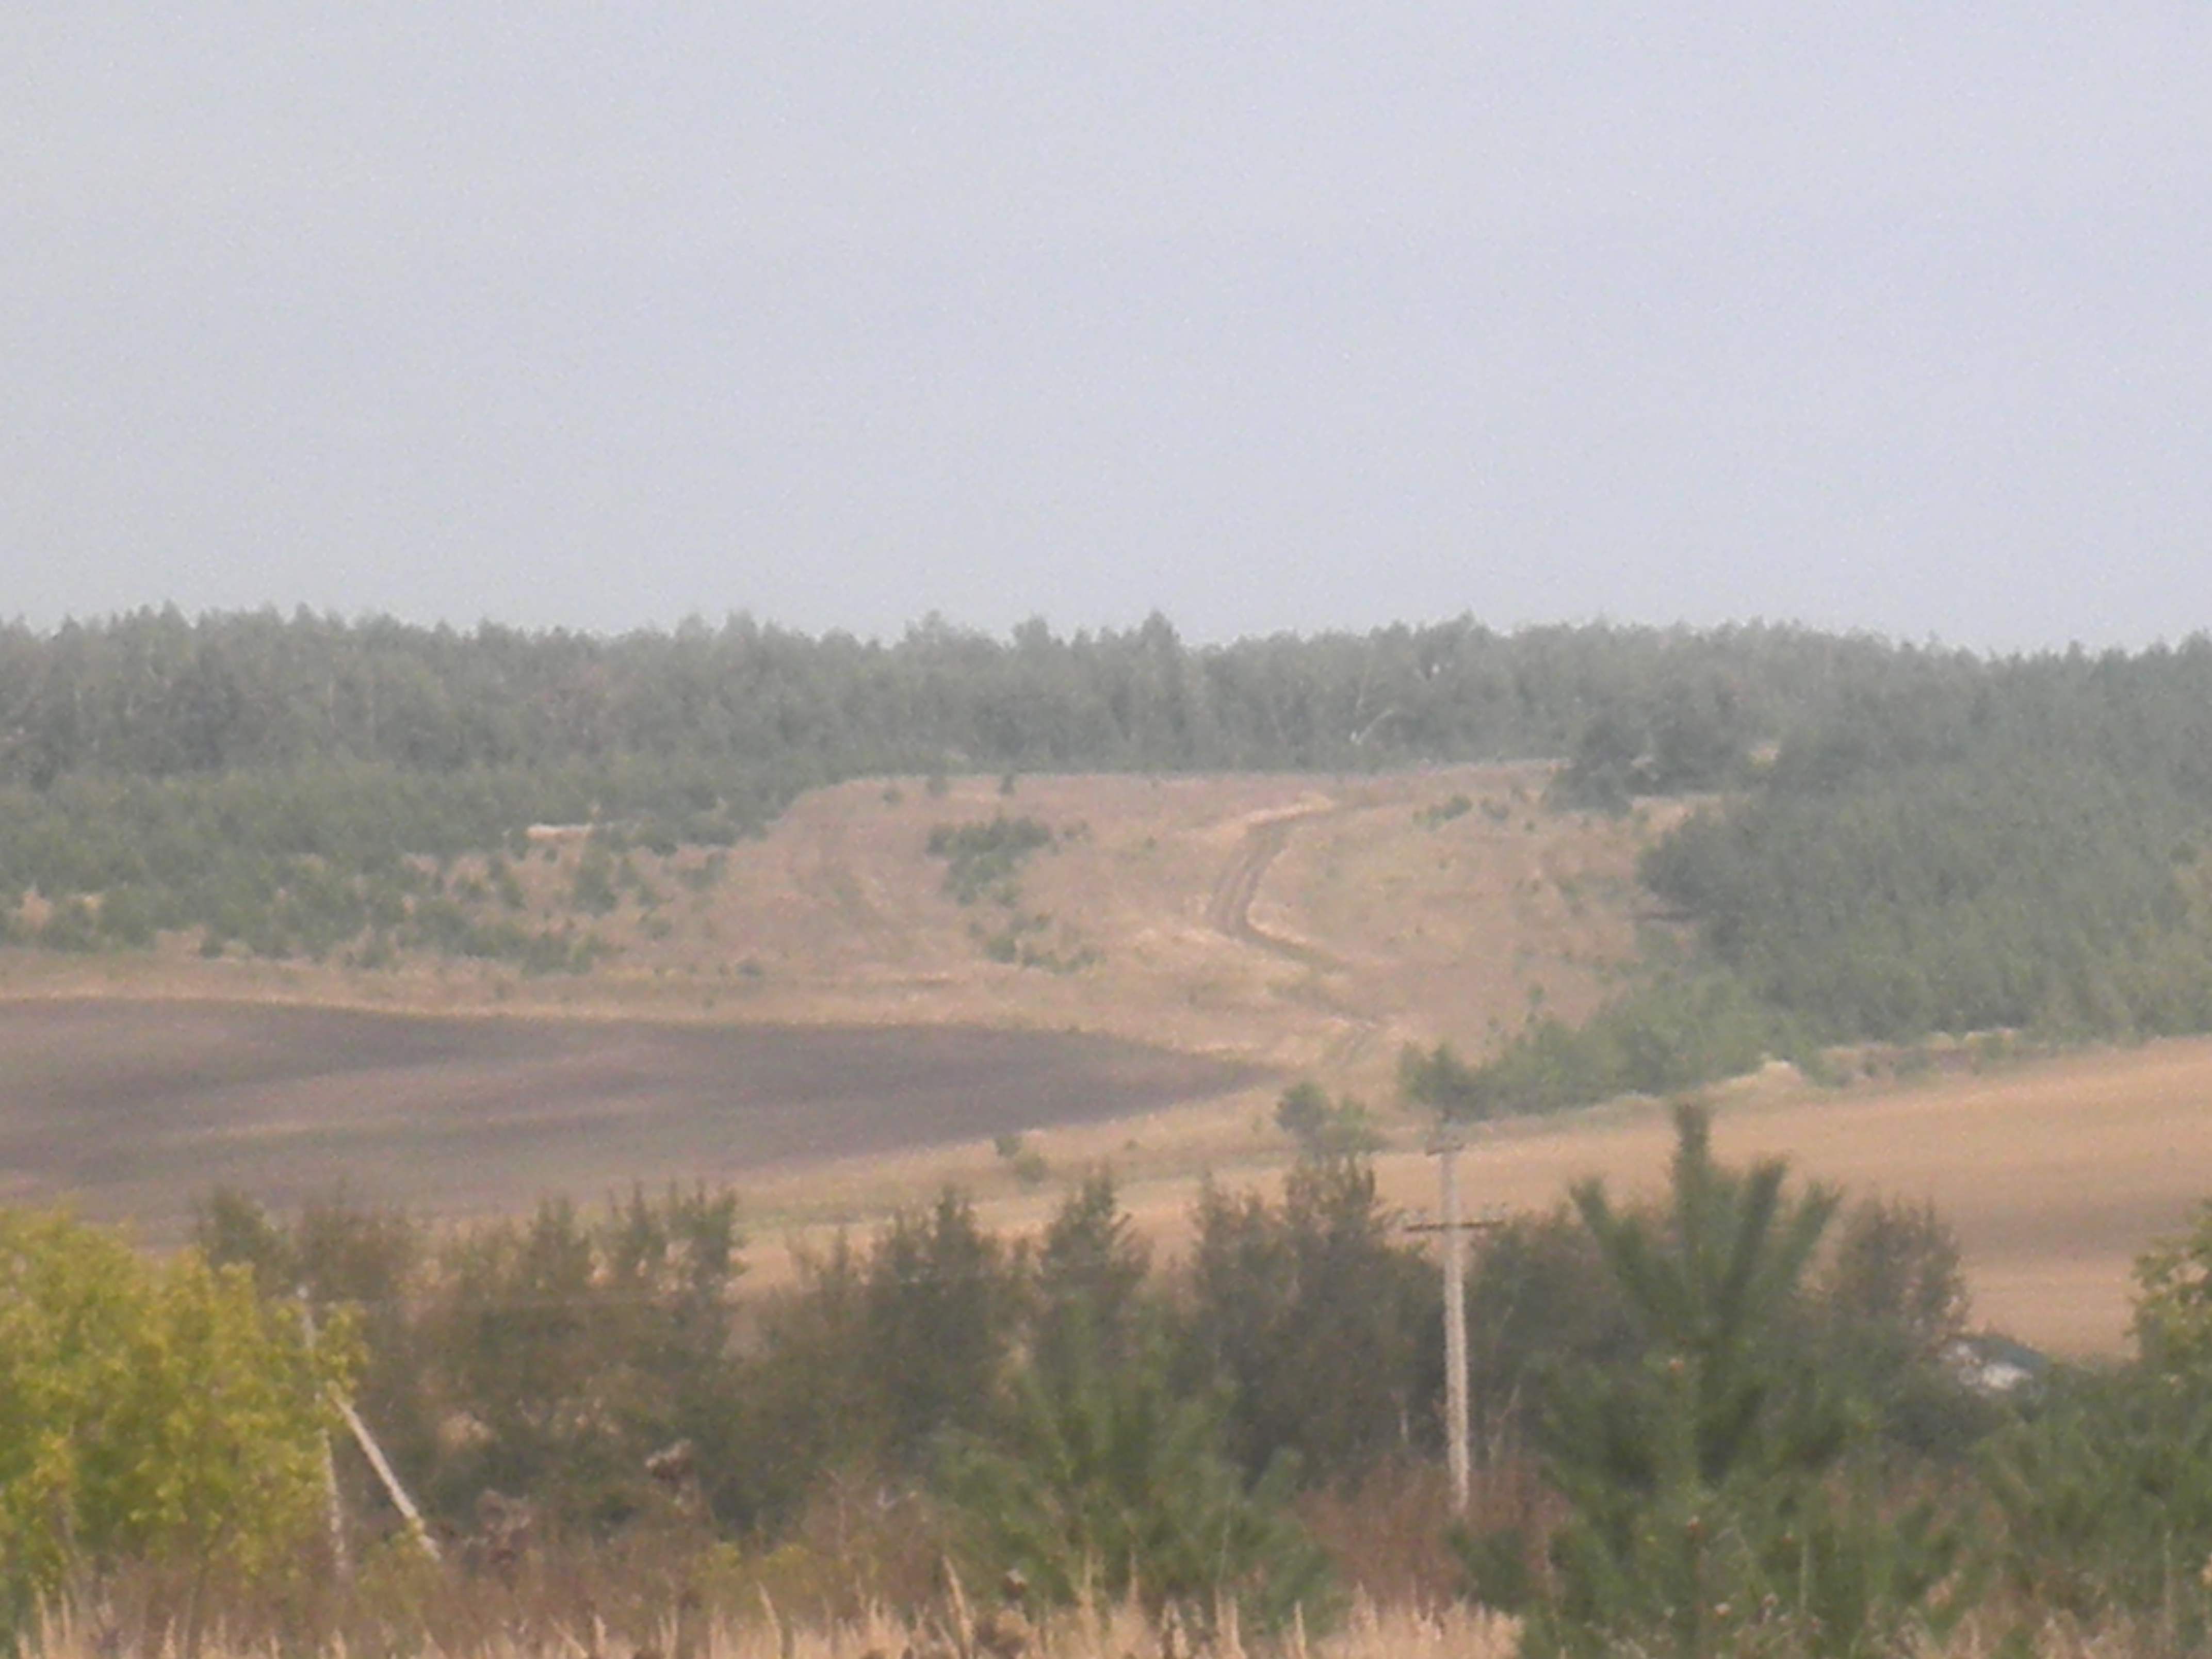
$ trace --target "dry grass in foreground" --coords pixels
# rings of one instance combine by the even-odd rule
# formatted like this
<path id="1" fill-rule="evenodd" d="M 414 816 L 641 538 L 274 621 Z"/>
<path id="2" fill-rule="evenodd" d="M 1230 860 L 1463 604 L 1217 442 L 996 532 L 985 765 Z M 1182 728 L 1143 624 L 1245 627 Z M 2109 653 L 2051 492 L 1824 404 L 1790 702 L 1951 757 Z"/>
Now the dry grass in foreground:
<path id="1" fill-rule="evenodd" d="M 720 1620 L 687 1631 L 678 1619 L 642 1642 L 611 1639 L 602 1630 L 563 1631 L 539 1636 L 506 1634 L 463 1648 L 424 1644 L 404 1649 L 421 1659 L 1511 1659 L 1518 1647 L 1518 1621 L 1474 1607 L 1454 1606 L 1437 1610 L 1381 1607 L 1362 1600 L 1334 1633 L 1310 1637 L 1297 1628 L 1267 1639 L 1243 1635 L 1232 1621 L 1210 1637 L 1163 1625 L 1132 1605 L 1102 1612 L 1070 1612 L 1018 1632 L 983 1625 L 956 1641 L 940 1620 L 914 1622 L 882 1613 L 849 1622 L 810 1625 L 778 1620 L 770 1607 L 754 1619 Z M 1971 1622 L 1944 1644 L 1912 1644 L 1898 1659 L 2165 1659 L 2176 1650 L 2170 1632 L 2121 1622 L 2087 1626 L 2057 1620 L 2031 1632 L 1997 1620 Z M 177 1640 L 131 1645 L 89 1623 L 62 1621 L 25 1646 L 26 1659 L 112 1659 L 125 1650 L 151 1659 L 299 1659 L 296 1648 L 231 1646 L 215 1640 L 189 1651 Z M 339 1644 L 313 1659 L 352 1659 L 360 1651 Z"/>
<path id="2" fill-rule="evenodd" d="M 956 1633 L 942 1618 L 915 1622 L 879 1613 L 853 1622 L 811 1626 L 779 1620 L 771 1607 L 754 1620 L 716 1621 L 692 1630 L 676 1618 L 653 1637 L 635 1643 L 611 1640 L 602 1630 L 563 1631 L 539 1637 L 506 1635 L 461 1650 L 428 1645 L 409 1650 L 428 1659 L 1243 1659 L 1265 1654 L 1310 1659 L 1507 1659 L 1516 1649 L 1517 1623 L 1480 1608 L 1456 1607 L 1434 1612 L 1356 1604 L 1340 1632 L 1310 1638 L 1299 1629 L 1264 1641 L 1243 1637 L 1232 1617 L 1209 1636 L 1149 1618 L 1139 1607 L 1064 1613 L 1032 1626 L 1009 1625 L 986 1615 Z M 32 1659 L 112 1659 L 123 1647 L 113 1632 L 85 1621 L 64 1621 L 26 1648 Z M 217 1642 L 200 1646 L 194 1659 L 262 1659 L 278 1649 L 232 1648 Z M 187 1659 L 183 1645 L 173 1640 L 134 1650 L 151 1659 Z M 344 1659 L 347 1649 L 330 1649 L 327 1659 Z"/>

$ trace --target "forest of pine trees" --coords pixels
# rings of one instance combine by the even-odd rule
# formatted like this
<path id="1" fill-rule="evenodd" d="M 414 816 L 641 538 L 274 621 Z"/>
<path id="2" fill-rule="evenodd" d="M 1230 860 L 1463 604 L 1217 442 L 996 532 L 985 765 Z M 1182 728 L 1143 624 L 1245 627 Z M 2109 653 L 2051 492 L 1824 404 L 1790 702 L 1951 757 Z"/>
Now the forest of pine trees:
<path id="1" fill-rule="evenodd" d="M 14 942 L 72 951 L 142 949 L 161 934 L 197 940 L 203 951 L 386 963 L 408 951 L 507 958 L 533 972 L 584 970 L 594 960 L 589 929 L 524 921 L 500 896 L 532 824 L 586 825 L 603 878 L 627 848 L 713 848 L 762 829 L 803 789 L 856 775 L 1065 769 L 1360 771 L 1452 760 L 1557 757 L 1561 809 L 1613 812 L 1655 793 L 1698 797 L 1699 810 L 1649 852 L 1641 873 L 1659 915 L 1640 976 L 1581 1030 L 1539 1017 L 1480 1066 L 1440 1049 L 1408 1070 L 1416 1095 L 1462 1115 L 1547 1109 L 1633 1090 L 1662 1093 L 1783 1055 L 1811 1066 L 1832 1046 L 2002 1030 L 2070 1038 L 2208 1030 L 2212 1013 L 2212 645 L 2004 659 L 1762 625 L 1704 630 L 1566 626 L 1500 634 L 1471 621 L 1193 647 L 1158 615 L 1133 629 L 1058 635 L 1034 622 L 1001 641 L 930 620 L 890 643 L 796 635 L 743 619 L 612 638 L 260 614 L 186 618 L 170 610 L 40 633 L 0 629 L 0 933 Z M 587 925 L 596 889 L 578 874 L 576 907 Z M 448 876 L 464 857 L 483 867 L 458 888 Z"/>

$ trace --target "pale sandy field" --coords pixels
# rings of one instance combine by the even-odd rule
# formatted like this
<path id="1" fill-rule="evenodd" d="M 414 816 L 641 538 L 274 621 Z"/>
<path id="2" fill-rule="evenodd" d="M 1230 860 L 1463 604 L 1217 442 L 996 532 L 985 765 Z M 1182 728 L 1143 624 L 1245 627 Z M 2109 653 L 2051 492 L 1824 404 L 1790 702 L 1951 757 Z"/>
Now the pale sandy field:
<path id="1" fill-rule="evenodd" d="M 1721 1091 L 1714 1135 L 1723 1162 L 1782 1156 L 1799 1178 L 1837 1184 L 1850 1197 L 1881 1194 L 1931 1200 L 1960 1234 L 1978 1322 L 2056 1353 L 2087 1357 L 2124 1351 L 2133 1258 L 2156 1237 L 2187 1228 L 2212 1191 L 2212 1039 L 2063 1055 L 1982 1073 L 1827 1090 L 1777 1076 Z M 1208 1106 L 1037 1134 L 1034 1143 L 1067 1170 L 1102 1163 L 1122 1172 L 1126 1199 L 1158 1249 L 1170 1255 L 1184 1242 L 1200 1167 L 1229 1186 L 1275 1187 L 1287 1157 L 1280 1136 L 1264 1128 L 1265 1099 L 1250 1091 Z M 1599 1175 L 1618 1193 L 1656 1196 L 1663 1188 L 1673 1133 L 1665 1107 L 1650 1101 L 1474 1129 L 1459 1161 L 1465 1204 L 1514 1211 L 1556 1206 L 1576 1180 Z M 848 1215 L 951 1179 L 981 1184 L 987 1216 L 1010 1228 L 1040 1224 L 1060 1188 L 1024 1194 L 992 1170 L 988 1147 L 970 1146 L 795 1172 L 757 1189 L 769 1211 L 810 1222 L 830 1209 Z M 1438 1202 L 1437 1161 L 1410 1148 L 1383 1153 L 1377 1167 L 1384 1194 L 1412 1218 L 1433 1215 Z M 760 1270 L 771 1281 L 784 1270 L 773 1226 L 761 1242 Z M 1398 1133 L 1401 1147 L 1420 1145 L 1411 1125 Z M 800 1224 L 792 1236 L 818 1237 L 821 1226 Z"/>

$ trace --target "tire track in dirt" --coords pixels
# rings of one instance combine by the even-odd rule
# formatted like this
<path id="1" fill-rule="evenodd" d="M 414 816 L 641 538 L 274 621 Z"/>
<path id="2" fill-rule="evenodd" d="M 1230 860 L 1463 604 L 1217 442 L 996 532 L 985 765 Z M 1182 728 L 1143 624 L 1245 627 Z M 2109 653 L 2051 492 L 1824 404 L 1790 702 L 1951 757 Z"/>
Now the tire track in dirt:
<path id="1" fill-rule="evenodd" d="M 1218 878 L 1207 909 L 1207 924 L 1224 937 L 1322 972 L 1341 970 L 1349 966 L 1344 960 L 1307 943 L 1267 931 L 1251 921 L 1250 909 L 1267 871 L 1284 851 L 1294 828 L 1352 811 L 1348 805 L 1338 803 L 1278 813 L 1250 825 L 1236 853 Z"/>
<path id="2" fill-rule="evenodd" d="M 1268 931 L 1253 921 L 1250 913 L 1263 880 L 1297 829 L 1357 811 L 1359 804 L 1339 801 L 1277 813 L 1251 824 L 1216 882 L 1207 908 L 1207 924 L 1223 937 L 1309 969 L 1312 976 L 1285 991 L 1288 997 L 1339 1023 L 1338 1033 L 1328 1044 L 1329 1063 L 1343 1066 L 1364 1054 L 1385 1031 L 1386 1023 L 1370 1008 L 1358 1006 L 1346 996 L 1341 979 L 1334 988 L 1321 981 L 1320 975 L 1349 975 L 1354 964 L 1309 942 Z"/>

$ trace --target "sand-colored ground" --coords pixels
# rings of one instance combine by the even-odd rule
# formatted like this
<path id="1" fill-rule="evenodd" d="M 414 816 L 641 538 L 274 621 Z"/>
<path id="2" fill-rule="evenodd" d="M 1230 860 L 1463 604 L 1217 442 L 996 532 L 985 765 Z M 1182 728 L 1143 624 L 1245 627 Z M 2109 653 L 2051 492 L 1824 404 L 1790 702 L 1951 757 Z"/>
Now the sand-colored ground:
<path id="1" fill-rule="evenodd" d="M 2124 1340 L 2131 1261 L 2156 1236 L 2185 1228 L 2212 1191 L 2212 1042 L 2188 1041 L 2064 1056 L 1990 1075 L 1955 1077 L 1862 1091 L 1747 1091 L 1722 1109 L 1715 1133 L 1723 1158 L 1785 1156 L 1797 1172 L 1862 1194 L 1930 1198 L 1961 1235 L 1978 1320 L 2042 1347 L 2066 1353 L 2114 1352 Z M 1664 1115 L 1654 1109 L 1597 1119 L 1559 1133 L 1510 1126 L 1477 1143 L 1463 1162 L 1470 1195 L 1506 1204 L 1540 1203 L 1579 1176 L 1597 1172 L 1626 1190 L 1657 1189 L 1672 1141 Z M 1390 1171 L 1391 1191 L 1403 1201 L 1433 1203 L 1431 1180 L 1401 1160 Z"/>
<path id="2" fill-rule="evenodd" d="M 1285 1079 L 1311 1074 L 1374 1103 L 1401 1148 L 1381 1160 L 1387 1190 L 1408 1207 L 1434 1202 L 1421 1132 L 1389 1099 L 1400 1045 L 1448 1040 L 1476 1053 L 1540 1009 L 1575 1019 L 1599 1003 L 1643 928 L 1633 862 L 1664 820 L 1548 812 L 1544 766 L 1458 767 L 1377 777 L 1079 777 L 856 782 L 806 796 L 762 839 L 730 849 L 710 880 L 701 848 L 659 860 L 640 852 L 622 907 L 591 924 L 617 952 L 587 976 L 527 979 L 506 964 L 414 961 L 390 969 L 200 959 L 186 940 L 160 954 L 79 958 L 0 952 L 0 1197 L 40 1197 L 71 1184 L 96 1211 L 173 1224 L 179 1194 L 206 1180 L 281 1176 L 296 1194 L 307 1166 L 447 1213 L 526 1203 L 550 1188 L 587 1197 L 674 1165 L 744 1188 L 763 1279 L 788 1270 L 783 1243 L 964 1183 L 1005 1225 L 1036 1224 L 1079 1170 L 1110 1164 L 1147 1228 L 1172 1249 L 1202 1170 L 1231 1181 L 1275 1179 L 1287 1151 L 1269 1115 Z M 2130 1258 L 2212 1191 L 2212 1043 L 2172 1042 L 1895 1085 L 1823 1091 L 1781 1077 L 1729 1091 L 1719 1142 L 1724 1157 L 1784 1152 L 1809 1176 L 1936 1200 L 1963 1235 L 1982 1318 L 2063 1352 L 2112 1351 L 2124 1337 Z M 1668 1146 L 1663 1110 L 1651 1103 L 1484 1131 L 1465 1160 L 1469 1201 L 1547 1206 L 1590 1172 L 1634 1187 L 1662 1179 Z M 714 1064 L 685 1048 L 687 1025 L 710 1050 L 729 1033 L 805 1026 L 832 1033 L 819 1088 L 788 1091 L 797 1138 L 715 1159 L 700 1151 Z M 187 1003 L 380 1010 L 440 1016 L 376 1063 L 349 1066 L 336 1037 L 321 1068 L 229 1018 L 187 1032 Z M 1055 836 L 1020 872 L 1017 904 L 957 902 L 927 844 L 933 827 L 1030 816 Z M 544 836 L 519 867 L 533 924 L 562 918 L 582 838 Z M 1029 937 L 1082 966 L 1069 972 L 992 961 L 983 942 L 1015 915 L 1037 919 Z M 1063 1037 L 1143 1043 L 1158 1074 L 1131 1091 Z M 1002 1070 L 930 1054 L 985 1027 L 1042 1045 Z M 1050 1174 L 1024 1186 L 992 1137 L 1024 1128 Z M 118 1018 L 118 1000 L 179 1005 Z M 1193 1058 L 1246 1069 L 1182 1076 Z"/>
<path id="3" fill-rule="evenodd" d="M 280 1000 L 441 1012 L 500 1011 L 722 1023 L 994 1025 L 1103 1034 L 1325 1076 L 1338 1085 L 1382 1092 L 1402 1042 L 1447 1040 L 1479 1050 L 1540 1007 L 1573 1019 L 1594 1008 L 1638 941 L 1634 860 L 1660 819 L 1553 813 L 1541 805 L 1547 765 L 1469 766 L 1347 779 L 1291 775 L 1023 777 L 1009 794 L 995 779 L 860 781 L 804 796 L 763 837 L 713 854 L 629 855 L 636 877 L 611 915 L 579 915 L 571 901 L 581 834 L 547 833 L 516 866 L 527 906 L 512 918 L 531 927 L 586 927 L 613 951 L 589 975 L 529 978 L 507 963 L 419 960 L 368 973 L 345 965 L 200 960 L 192 938 L 152 956 L 76 958 L 0 951 L 0 996 L 75 994 Z M 1016 904 L 957 902 L 945 890 L 946 863 L 927 852 L 932 830 L 1000 816 L 1035 818 L 1056 838 L 1019 871 Z M 985 945 L 1019 915 L 1031 928 L 1022 938 L 1072 969 L 994 962 Z M 457 884 L 483 872 L 465 860 L 451 873 Z"/>
<path id="4" fill-rule="evenodd" d="M 1800 1177 L 1838 1185 L 1850 1197 L 1880 1194 L 1931 1200 L 1961 1235 L 1977 1322 L 2057 1353 L 2090 1357 L 2124 1349 L 2134 1258 L 2158 1237 L 2186 1229 L 2212 1191 L 2212 1039 L 2063 1055 L 1988 1073 L 1826 1090 L 1779 1075 L 1722 1091 L 1716 1126 L 1717 1152 L 1728 1163 L 1782 1156 Z M 1042 1133 L 1034 1144 L 1066 1172 L 1102 1162 L 1121 1172 L 1126 1200 L 1158 1249 L 1170 1255 L 1184 1243 L 1201 1167 L 1228 1185 L 1275 1186 L 1288 1159 L 1280 1137 L 1265 1127 L 1261 1100 L 1250 1092 L 1180 1112 Z M 1562 1203 L 1572 1182 L 1600 1175 L 1620 1194 L 1657 1195 L 1663 1188 L 1673 1133 L 1665 1107 L 1650 1101 L 1475 1129 L 1460 1160 L 1465 1203 L 1519 1211 Z M 819 1237 L 818 1218 L 917 1196 L 945 1179 L 979 1185 L 990 1220 L 1015 1229 L 1042 1223 L 1061 1188 L 1024 1191 L 992 1169 L 987 1149 L 970 1146 L 793 1173 L 755 1188 L 763 1218 L 788 1218 L 792 1237 Z M 1418 1149 L 1418 1132 L 1401 1131 L 1401 1146 L 1377 1159 L 1384 1194 L 1411 1215 L 1432 1215 L 1437 1205 L 1437 1164 Z M 788 1269 L 773 1220 L 756 1251 L 762 1274 L 771 1281 Z"/>

